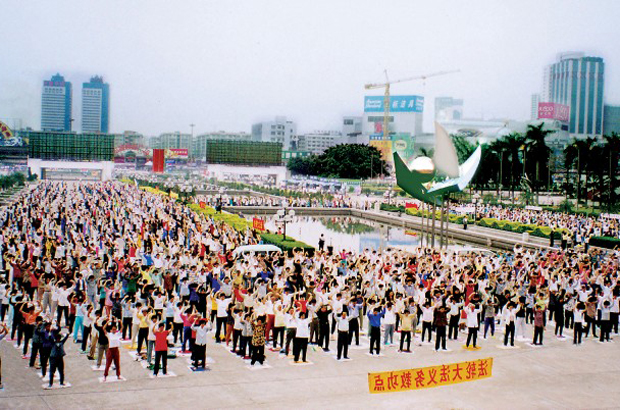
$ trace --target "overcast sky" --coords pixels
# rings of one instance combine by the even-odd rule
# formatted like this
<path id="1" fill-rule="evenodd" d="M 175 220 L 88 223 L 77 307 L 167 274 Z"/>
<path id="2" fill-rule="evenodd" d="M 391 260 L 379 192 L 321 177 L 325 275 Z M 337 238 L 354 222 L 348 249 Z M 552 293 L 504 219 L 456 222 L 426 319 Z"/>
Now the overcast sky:
<path id="1" fill-rule="evenodd" d="M 362 115 L 365 82 L 382 81 L 385 68 L 392 79 L 460 68 L 461 73 L 392 86 L 392 94 L 420 94 L 425 96 L 425 130 L 431 131 L 434 96 L 463 97 L 466 117 L 529 119 L 531 93 L 541 90 L 543 66 L 552 62 L 559 51 L 580 51 L 603 57 L 606 63 L 605 102 L 620 104 L 620 23 L 620 0 L 566 1 L 469 1 L 261 0 L 92 0 L 2 0 L 2 27 L 0 31 L 0 117 L 12 125 L 18 117 L 23 125 L 40 129 L 41 83 L 57 72 L 73 83 L 74 117 L 79 131 L 81 84 L 95 74 L 102 75 L 111 88 L 111 132 L 133 130 L 150 135 L 171 131 L 190 132 L 190 123 L 196 124 L 195 133 L 218 130 L 250 132 L 252 123 L 284 115 L 297 122 L 299 132 L 333 129 L 339 130 L 342 115 Z"/>

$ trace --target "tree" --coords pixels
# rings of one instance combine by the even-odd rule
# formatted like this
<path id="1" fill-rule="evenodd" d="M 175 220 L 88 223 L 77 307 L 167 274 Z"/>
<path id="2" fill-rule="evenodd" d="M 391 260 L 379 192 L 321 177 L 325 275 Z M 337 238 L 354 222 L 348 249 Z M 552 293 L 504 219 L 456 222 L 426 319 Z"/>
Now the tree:
<path id="1" fill-rule="evenodd" d="M 575 166 L 577 171 L 576 193 L 577 203 L 579 204 L 581 200 L 582 188 L 581 184 L 582 178 L 582 173 L 585 173 L 584 185 L 586 193 L 586 206 L 587 202 L 588 185 L 590 181 L 590 174 L 593 168 L 591 161 L 600 161 L 600 159 L 594 157 L 594 147 L 596 143 L 596 138 L 587 138 L 585 139 L 574 140 L 572 144 L 568 145 L 564 150 L 565 158 L 565 164 L 567 171 Z"/>
<path id="2" fill-rule="evenodd" d="M 297 174 L 356 179 L 362 179 L 373 178 L 380 175 L 387 175 L 387 164 L 381 157 L 381 153 L 377 148 L 363 144 L 341 144 L 336 146 L 328 148 L 325 152 L 318 156 L 312 156 L 304 158 L 295 158 L 290 160 L 288 164 L 288 169 Z"/>
<path id="3" fill-rule="evenodd" d="M 316 156 L 310 156 L 308 157 L 299 157 L 291 158 L 288 163 L 287 167 L 293 174 L 308 175 L 313 175 L 313 165 L 316 160 Z"/>
<path id="4" fill-rule="evenodd" d="M 549 160 L 551 149 L 546 145 L 545 138 L 554 131 L 544 129 L 544 121 L 538 125 L 528 125 L 525 137 L 525 156 L 524 161 L 526 162 L 525 169 L 526 174 L 533 183 L 534 188 L 538 191 L 540 188 L 545 186 L 545 178 L 541 178 L 541 175 L 548 175 Z"/>
<path id="5" fill-rule="evenodd" d="M 459 161 L 461 164 L 467 160 L 475 150 L 476 146 L 470 142 L 464 137 L 458 134 L 452 134 L 451 136 Z"/>
<path id="6" fill-rule="evenodd" d="M 614 132 L 610 135 L 604 135 L 605 145 L 605 153 L 606 151 L 609 166 L 608 183 L 608 205 L 607 203 L 608 210 L 611 210 L 615 203 L 615 192 L 619 185 L 619 182 L 617 178 L 618 168 L 618 163 L 620 159 L 620 134 Z"/>
<path id="7" fill-rule="evenodd" d="M 515 132 L 504 136 L 495 141 L 490 144 L 490 150 L 497 153 L 501 171 L 501 182 L 502 186 L 508 187 L 512 192 L 513 199 L 514 197 L 514 188 L 522 182 L 519 176 L 523 177 L 523 169 L 521 159 L 521 155 L 525 142 L 525 137 L 521 134 Z M 482 162 L 481 167 L 486 166 Z"/>

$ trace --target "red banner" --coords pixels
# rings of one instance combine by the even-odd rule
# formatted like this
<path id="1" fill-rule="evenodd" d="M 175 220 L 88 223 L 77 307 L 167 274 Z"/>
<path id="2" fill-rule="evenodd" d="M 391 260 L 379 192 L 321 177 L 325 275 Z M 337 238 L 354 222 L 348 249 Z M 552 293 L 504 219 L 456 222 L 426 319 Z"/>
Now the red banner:
<path id="1" fill-rule="evenodd" d="M 204 209 L 206 207 L 206 203 L 204 201 L 200 201 L 201 202 L 199 204 L 200 208 Z"/>
<path id="2" fill-rule="evenodd" d="M 265 229 L 264 220 L 259 218 L 253 218 L 253 228 L 256 230 L 260 231 L 264 231 Z"/>
<path id="3" fill-rule="evenodd" d="M 162 173 L 164 172 L 165 160 L 164 149 L 153 149 L 153 172 L 156 173 Z"/>
<path id="4" fill-rule="evenodd" d="M 413 209 L 418 209 L 418 205 L 414 203 L 406 202 L 405 204 L 405 208 L 408 209 L 412 208 Z"/>

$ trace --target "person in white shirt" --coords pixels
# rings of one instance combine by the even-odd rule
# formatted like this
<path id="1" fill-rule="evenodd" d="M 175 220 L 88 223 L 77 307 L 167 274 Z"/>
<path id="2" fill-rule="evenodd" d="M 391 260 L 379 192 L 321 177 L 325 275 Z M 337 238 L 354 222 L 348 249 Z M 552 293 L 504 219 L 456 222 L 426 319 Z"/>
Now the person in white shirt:
<path id="1" fill-rule="evenodd" d="M 504 346 L 507 346 L 509 336 L 510 338 L 511 346 L 514 346 L 515 326 L 516 319 L 516 315 L 520 308 L 518 307 L 515 308 L 515 304 L 513 302 L 509 302 L 504 312 L 505 332 L 504 342 Z"/>
<path id="2" fill-rule="evenodd" d="M 428 330 L 428 343 L 432 342 L 431 341 L 432 333 L 432 327 L 434 307 L 432 307 L 430 301 L 426 301 L 424 305 L 420 306 L 422 313 L 422 334 L 421 341 L 424 342 L 425 335 Z"/>
<path id="3" fill-rule="evenodd" d="M 582 341 L 582 333 L 584 318 L 585 308 L 585 304 L 582 302 L 578 302 L 574 309 L 574 337 L 573 344 L 580 345 Z"/>
<path id="4" fill-rule="evenodd" d="M 116 370 L 117 377 L 120 381 L 121 377 L 120 354 L 119 350 L 120 346 L 121 333 L 118 329 L 116 321 L 112 322 L 112 324 L 108 325 L 110 330 L 105 332 L 108 339 L 108 347 L 106 357 L 106 364 L 104 374 L 104 381 L 107 378 L 111 364 L 114 363 Z"/>
<path id="5" fill-rule="evenodd" d="M 396 315 L 394 311 L 394 308 L 391 303 L 388 303 L 386 309 L 383 322 L 384 328 L 384 345 L 393 344 L 393 338 L 395 327 L 396 319 Z"/>
<path id="6" fill-rule="evenodd" d="M 58 296 L 57 317 L 57 325 L 60 327 L 61 320 L 64 312 L 65 321 L 65 325 L 68 325 L 69 321 L 69 309 L 70 303 L 68 298 L 71 293 L 73 293 L 73 287 L 67 289 L 67 285 L 63 283 L 57 291 Z"/>
<path id="7" fill-rule="evenodd" d="M 337 356 L 337 360 L 341 360 L 344 353 L 344 359 L 349 359 L 348 355 L 349 335 L 349 321 L 347 311 L 343 310 L 339 317 L 336 318 L 337 322 L 338 337 L 337 346 L 338 351 Z M 392 336 L 393 338 L 393 331 Z M 386 315 L 387 318 L 387 312 Z"/>
<path id="8" fill-rule="evenodd" d="M 307 350 L 309 335 L 309 327 L 310 321 L 304 312 L 300 312 L 297 317 L 295 321 L 296 331 L 294 343 L 293 347 L 294 353 L 294 359 L 295 363 L 299 363 L 300 354 L 304 363 L 307 362 Z"/>
<path id="9" fill-rule="evenodd" d="M 215 335 L 216 343 L 220 343 L 221 340 L 220 337 L 221 328 L 224 327 L 224 331 L 225 329 L 226 319 L 228 315 L 227 309 L 230 304 L 233 298 L 226 298 L 226 294 L 220 292 L 219 297 L 216 302 L 217 306 L 216 325 L 216 333 Z"/>
<path id="10" fill-rule="evenodd" d="M 481 309 L 476 307 L 474 304 L 470 304 L 464 311 L 466 315 L 466 322 L 468 329 L 468 335 L 466 343 L 466 346 L 469 350 L 470 342 L 473 342 L 473 348 L 476 349 L 477 335 L 479 324 L 478 315 L 481 311 Z"/>

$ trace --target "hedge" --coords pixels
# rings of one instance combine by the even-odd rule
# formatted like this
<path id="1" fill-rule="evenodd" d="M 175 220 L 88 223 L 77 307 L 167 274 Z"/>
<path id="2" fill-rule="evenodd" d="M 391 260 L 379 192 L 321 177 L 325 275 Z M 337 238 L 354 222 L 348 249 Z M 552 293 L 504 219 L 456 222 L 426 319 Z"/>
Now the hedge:
<path id="1" fill-rule="evenodd" d="M 551 233 L 551 228 L 547 226 L 541 226 L 533 224 L 525 224 L 491 218 L 482 218 L 475 224 L 484 227 L 503 230 L 518 233 L 528 232 L 530 235 L 545 238 L 549 238 Z M 427 211 L 423 211 L 413 208 L 406 209 L 402 206 L 386 204 L 382 204 L 380 209 L 390 212 L 405 212 L 410 215 L 422 217 L 431 217 L 431 212 Z M 464 215 L 449 214 L 448 218 L 450 223 L 462 224 Z M 562 232 L 568 232 L 564 229 L 555 231 L 555 239 L 562 239 Z M 436 211 L 436 216 L 439 220 L 441 211 Z"/>
<path id="2" fill-rule="evenodd" d="M 602 247 L 603 248 L 614 249 L 620 245 L 620 240 L 619 238 L 600 236 L 592 236 L 590 239 L 589 244 L 592 246 Z"/>
<path id="3" fill-rule="evenodd" d="M 476 222 L 478 226 L 504 230 L 517 233 L 527 232 L 531 235 L 545 238 L 549 238 L 551 233 L 551 228 L 547 226 L 541 226 L 533 224 L 525 224 L 491 218 L 483 218 Z M 569 232 L 565 229 L 555 230 L 555 239 L 561 239 L 563 232 Z"/>
<path id="4" fill-rule="evenodd" d="M 247 220 L 235 214 L 225 213 L 216 213 L 215 209 L 211 207 L 202 208 L 197 204 L 190 204 L 189 207 L 196 212 L 202 213 L 206 215 L 216 221 L 221 221 L 231 226 L 238 231 L 242 231 L 246 229 L 251 226 L 251 223 Z"/>
<path id="5" fill-rule="evenodd" d="M 190 209 L 204 214 L 212 218 L 216 221 L 221 221 L 231 226 L 236 230 L 241 231 L 252 227 L 252 223 L 239 215 L 227 213 L 216 213 L 215 209 L 211 207 L 200 208 L 199 204 L 189 204 Z M 294 239 L 287 236 L 287 240 L 283 241 L 281 235 L 277 234 L 264 232 L 259 234 L 264 242 L 278 246 L 285 251 L 290 251 L 296 248 L 299 248 L 310 251 L 313 253 L 315 248 L 302 242 L 294 240 Z"/>
<path id="6" fill-rule="evenodd" d="M 273 233 L 264 233 L 260 233 L 263 242 L 266 243 L 275 245 L 279 247 L 284 251 L 290 252 L 296 248 L 301 249 L 305 251 L 309 251 L 313 255 L 315 248 L 303 242 L 297 241 L 287 236 L 287 240 L 283 240 L 282 235 Z"/>

